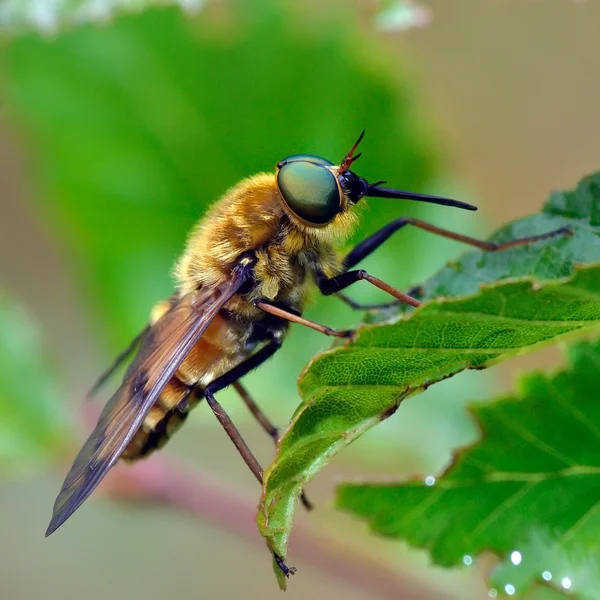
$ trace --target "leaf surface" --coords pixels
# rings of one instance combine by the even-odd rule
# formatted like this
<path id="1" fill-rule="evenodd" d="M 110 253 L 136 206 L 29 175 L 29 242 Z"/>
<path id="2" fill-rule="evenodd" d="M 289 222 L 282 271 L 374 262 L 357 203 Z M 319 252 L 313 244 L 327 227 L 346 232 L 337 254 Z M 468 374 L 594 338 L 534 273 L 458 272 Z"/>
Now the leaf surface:
<path id="1" fill-rule="evenodd" d="M 110 342 L 113 351 L 122 350 L 144 325 L 153 303 L 172 295 L 171 268 L 196 220 L 231 186 L 249 175 L 272 169 L 277 161 L 296 152 L 309 152 L 340 161 L 364 126 L 369 132 L 362 145 L 361 173 L 374 180 L 384 176 L 399 187 L 424 191 L 436 165 L 426 129 L 414 118 L 414 101 L 397 63 L 379 37 L 373 37 L 368 56 L 357 49 L 356 40 L 362 33 L 356 12 L 345 7 L 345 18 L 333 28 L 326 12 L 300 3 L 282 3 L 277 0 L 231 0 L 231 10 L 205 10 L 196 18 L 186 18 L 177 7 L 154 9 L 116 18 L 108 27 L 84 26 L 45 40 L 34 33 L 12 39 L 2 56 L 2 95 L 25 142 L 36 191 L 36 208 L 51 226 L 76 274 L 100 338 Z M 296 379 L 300 365 L 326 344 L 316 334 L 296 327 L 291 345 L 286 344 L 274 362 L 265 365 L 252 380 L 252 390 L 271 405 L 271 418 L 289 421 L 290 407 L 297 403 Z M 403 210 L 403 204 L 385 200 L 373 204 L 355 235 L 363 236 Z M 311 313 L 311 318 L 332 323 L 343 313 L 349 324 L 357 317 L 334 299 L 325 299 Z M 411 242 L 401 235 L 378 254 L 380 274 L 389 274 L 396 254 L 406 252 Z M 407 280 L 426 258 L 403 270 Z M 413 215 L 425 216 L 429 206 L 415 205 Z M 281 380 L 281 388 L 273 392 L 272 379 Z"/>
<path id="2" fill-rule="evenodd" d="M 425 297 L 444 296 L 426 303 L 411 314 L 385 323 L 361 328 L 355 340 L 316 356 L 301 375 L 299 387 L 303 401 L 281 439 L 276 459 L 266 472 L 258 520 L 260 528 L 270 547 L 285 558 L 292 520 L 299 492 L 337 453 L 371 427 L 392 414 L 405 397 L 466 369 L 478 369 L 571 336 L 581 335 L 600 328 L 600 265 L 600 246 L 595 221 L 600 198 L 599 175 L 594 175 L 582 181 L 575 192 L 553 196 L 542 214 L 513 223 L 494 236 L 497 241 L 545 232 L 568 225 L 574 235 L 491 254 L 473 250 L 447 266 L 424 285 Z M 582 209 L 586 197 L 591 200 Z"/>
<path id="3" fill-rule="evenodd" d="M 338 491 L 338 506 L 366 520 L 374 531 L 386 536 L 404 538 L 413 546 L 428 549 L 435 563 L 447 566 L 458 564 L 466 556 L 476 556 L 487 549 L 509 559 L 494 575 L 494 583 L 503 589 L 508 584 L 522 594 L 535 578 L 545 578 L 584 597 L 595 598 L 600 585 L 600 451 L 600 398 L 598 391 L 600 364 L 600 341 L 581 342 L 568 349 L 569 364 L 567 368 L 551 376 L 538 372 L 523 377 L 517 394 L 472 409 L 483 434 L 479 442 L 458 452 L 448 470 L 430 487 L 421 481 L 393 484 L 343 484 Z"/>

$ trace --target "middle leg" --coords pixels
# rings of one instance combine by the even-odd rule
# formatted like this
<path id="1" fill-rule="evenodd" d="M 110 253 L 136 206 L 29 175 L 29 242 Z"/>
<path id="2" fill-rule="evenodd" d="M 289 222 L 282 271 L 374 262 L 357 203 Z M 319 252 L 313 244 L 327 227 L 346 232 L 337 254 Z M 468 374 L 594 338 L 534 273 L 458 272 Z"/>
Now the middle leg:
<path id="1" fill-rule="evenodd" d="M 325 295 L 336 294 L 346 288 L 358 281 L 363 280 L 367 281 L 376 287 L 396 298 L 400 302 L 416 307 L 422 304 L 418 299 L 397 289 L 378 278 L 361 269 L 359 270 L 348 271 L 334 277 L 329 278 L 321 272 L 316 272 L 316 282 L 321 292 Z"/>
<path id="2" fill-rule="evenodd" d="M 223 427 L 238 451 L 252 472 L 262 485 L 263 470 L 249 448 L 238 430 L 222 407 L 215 398 L 214 394 L 234 383 L 270 358 L 280 347 L 280 341 L 273 341 L 235 367 L 206 386 L 202 392 L 213 412 Z"/>
<path id="3" fill-rule="evenodd" d="M 230 385 L 264 362 L 274 354 L 280 347 L 281 343 L 275 340 L 250 357 L 243 362 L 209 384 L 204 390 L 204 396 L 211 409 L 228 435 L 245 462 L 262 486 L 264 471 L 243 439 L 239 431 L 218 401 L 214 396 L 216 392 Z M 295 573 L 295 568 L 287 566 L 281 557 L 274 553 L 275 560 L 286 578 Z"/>
<path id="4" fill-rule="evenodd" d="M 279 438 L 279 431 L 267 418 L 256 403 L 252 398 L 247 390 L 239 380 L 233 383 L 234 388 L 242 399 L 252 414 L 267 434 L 272 438 L 275 443 L 277 443 Z"/>
<path id="5" fill-rule="evenodd" d="M 354 300 L 342 292 L 338 292 L 335 296 L 353 309 L 358 310 L 378 310 L 391 308 L 403 303 L 397 299 L 393 301 L 378 303 L 361 303 Z M 419 285 L 411 288 L 405 294 L 419 300 L 419 295 L 423 294 L 424 290 L 423 286 Z"/>
<path id="6" fill-rule="evenodd" d="M 343 261 L 344 268 L 349 269 L 355 266 L 379 247 L 395 233 L 408 225 L 416 227 L 442 237 L 454 240 L 480 249 L 487 252 L 496 252 L 548 239 L 562 235 L 567 236 L 572 235 L 570 228 L 565 226 L 543 234 L 529 236 L 501 243 L 490 242 L 457 233 L 447 229 L 441 228 L 421 220 L 407 217 L 403 217 L 393 221 L 376 232 L 361 242 L 347 254 Z"/>
<path id="7" fill-rule="evenodd" d="M 279 440 L 279 431 L 269 420 L 251 396 L 243 384 L 238 380 L 232 384 L 234 388 L 238 393 L 250 411 L 265 431 L 273 440 L 276 446 Z M 311 510 L 313 506 L 303 491 L 301 494 L 300 499 L 303 505 L 307 510 Z"/>

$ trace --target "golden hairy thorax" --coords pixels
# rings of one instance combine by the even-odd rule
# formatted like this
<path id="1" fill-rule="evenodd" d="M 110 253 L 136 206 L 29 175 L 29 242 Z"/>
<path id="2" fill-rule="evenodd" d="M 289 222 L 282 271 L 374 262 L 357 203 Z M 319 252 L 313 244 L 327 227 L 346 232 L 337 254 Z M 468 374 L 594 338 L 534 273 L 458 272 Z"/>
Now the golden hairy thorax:
<path id="1" fill-rule="evenodd" d="M 333 244 L 347 236 L 356 218 L 348 211 L 343 211 L 327 226 L 320 228 L 306 226 L 289 212 L 278 191 L 274 174 L 263 173 L 247 179 L 231 189 L 212 208 L 193 230 L 188 240 L 186 250 L 176 266 L 175 275 L 182 294 L 199 287 L 215 285 L 228 276 L 236 260 L 245 253 L 252 251 L 256 254 L 255 276 L 258 284 L 251 299 L 260 297 L 272 300 L 292 300 L 291 305 L 301 311 L 304 305 L 306 289 L 312 283 L 307 276 L 310 261 L 315 262 L 328 277 L 338 272 L 340 267 L 338 255 Z M 247 313 L 250 308 L 237 302 L 237 309 Z M 252 317 L 259 315 L 251 310 Z"/>
<path id="2" fill-rule="evenodd" d="M 355 220 L 349 211 L 342 211 L 328 226 L 317 228 L 305 225 L 289 212 L 278 191 L 274 174 L 260 174 L 243 181 L 228 191 L 209 211 L 190 233 L 185 251 L 174 268 L 180 296 L 202 287 L 213 287 L 225 281 L 240 258 L 250 253 L 255 257 L 255 285 L 248 294 L 233 297 L 225 307 L 238 321 L 217 316 L 167 385 L 122 456 L 125 460 L 135 460 L 163 446 L 184 421 L 189 411 L 198 401 L 191 391 L 197 386 L 203 387 L 238 364 L 250 355 L 244 344 L 249 323 L 266 317 L 265 313 L 254 307 L 251 301 L 261 299 L 283 302 L 301 313 L 304 308 L 308 290 L 314 284 L 312 269 L 317 268 L 330 277 L 340 272 L 340 263 L 334 243 L 348 234 Z M 151 315 L 152 325 L 169 309 L 169 301 L 157 304 Z"/>

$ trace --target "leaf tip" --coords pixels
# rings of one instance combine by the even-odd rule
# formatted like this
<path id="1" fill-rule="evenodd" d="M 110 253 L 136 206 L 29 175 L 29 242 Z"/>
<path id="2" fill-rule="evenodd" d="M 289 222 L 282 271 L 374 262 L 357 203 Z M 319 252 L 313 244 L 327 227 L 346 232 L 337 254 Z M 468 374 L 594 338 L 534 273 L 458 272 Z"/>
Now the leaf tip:
<path id="1" fill-rule="evenodd" d="M 273 552 L 273 569 L 279 585 L 281 591 L 287 591 L 287 581 L 290 576 L 294 575 L 298 570 L 294 567 L 288 567 L 285 562 L 283 558 L 277 554 L 278 553 Z"/>

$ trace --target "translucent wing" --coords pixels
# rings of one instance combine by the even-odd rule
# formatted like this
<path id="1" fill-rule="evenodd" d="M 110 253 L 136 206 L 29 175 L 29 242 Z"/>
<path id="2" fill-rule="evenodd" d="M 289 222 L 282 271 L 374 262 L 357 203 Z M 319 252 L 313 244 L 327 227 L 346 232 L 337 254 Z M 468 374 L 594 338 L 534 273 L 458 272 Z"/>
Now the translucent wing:
<path id="1" fill-rule="evenodd" d="M 46 534 L 48 536 L 67 520 L 92 492 L 119 458 L 141 425 L 144 419 L 166 385 L 221 308 L 237 291 L 245 281 L 244 269 L 238 269 L 226 284 L 207 291 L 197 291 L 188 294 L 175 303 L 144 337 L 136 357 L 128 370 L 120 387 L 106 405 L 94 430 L 78 454 L 72 467 L 66 477 L 61 490 L 54 504 L 53 515 Z"/>
<path id="2" fill-rule="evenodd" d="M 124 362 L 130 357 L 141 342 L 151 329 L 151 325 L 146 325 L 142 331 L 131 341 L 128 347 L 117 356 L 110 367 L 103 373 L 98 378 L 90 390 L 87 395 L 88 399 L 92 399 L 98 391 L 111 377 Z"/>

